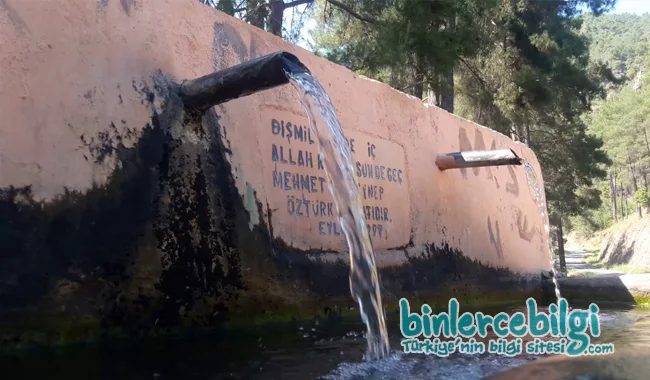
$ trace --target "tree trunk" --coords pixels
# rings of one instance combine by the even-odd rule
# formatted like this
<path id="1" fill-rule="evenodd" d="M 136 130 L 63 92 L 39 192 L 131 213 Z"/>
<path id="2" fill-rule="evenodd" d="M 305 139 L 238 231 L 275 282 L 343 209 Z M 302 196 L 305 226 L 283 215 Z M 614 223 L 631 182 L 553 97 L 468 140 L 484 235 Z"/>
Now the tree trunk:
<path id="1" fill-rule="evenodd" d="M 415 84 L 412 89 L 411 95 L 412 95 L 420 99 L 424 98 L 423 97 L 424 91 L 424 86 L 426 73 L 425 66 L 423 58 L 418 56 L 416 57 L 415 70 Z"/>
<path id="2" fill-rule="evenodd" d="M 647 193 L 648 190 L 647 173 L 644 168 L 643 176 L 644 184 L 644 186 Z M 646 207 L 646 214 L 650 214 L 650 205 L 649 203 Z"/>
<path id="3" fill-rule="evenodd" d="M 270 12 L 268 20 L 268 24 L 269 32 L 279 37 L 282 37 L 283 25 L 283 16 L 285 11 L 290 8 L 305 4 L 311 3 L 315 0 L 296 0 L 285 3 L 284 0 L 269 0 L 269 4 Z"/>
<path id="4" fill-rule="evenodd" d="M 629 187 L 625 189 L 625 201 L 626 217 L 630 216 L 629 215 L 629 206 L 628 201 L 630 190 L 629 192 Z"/>
<path id="5" fill-rule="evenodd" d="M 526 127 L 519 125 L 515 125 L 511 133 L 512 133 L 514 137 L 513 138 L 514 141 L 519 142 L 526 143 L 525 139 L 526 139 Z"/>
<path id="6" fill-rule="evenodd" d="M 646 128 L 644 125 L 643 129 L 645 142 L 647 154 L 650 155 L 650 144 L 648 139 L 647 130 L 646 132 Z"/>
<path id="7" fill-rule="evenodd" d="M 277 36 L 282 37 L 282 33 L 283 15 L 285 9 L 285 5 L 283 0 L 271 0 L 270 3 L 270 32 Z"/>
<path id="8" fill-rule="evenodd" d="M 454 113 L 454 78 L 453 76 L 454 72 L 452 68 L 448 74 L 446 80 L 446 86 L 442 87 L 444 88 L 441 95 L 441 108 L 445 110 L 450 113 Z"/>
<path id="9" fill-rule="evenodd" d="M 621 215 L 624 220 L 627 216 L 627 213 L 625 207 L 626 200 L 625 199 L 625 190 L 621 185 Z"/>
<path id="10" fill-rule="evenodd" d="M 633 183 L 634 195 L 638 190 L 638 185 L 634 166 L 632 163 L 631 158 L 628 151 L 628 164 L 632 175 Z M 641 205 L 637 202 L 636 201 L 637 213 L 640 218 L 642 217 L 642 209 Z"/>
<path id="11" fill-rule="evenodd" d="M 425 87 L 424 92 L 425 94 L 423 100 L 426 99 L 426 104 L 429 105 L 435 105 L 436 99 L 435 94 L 430 84 L 426 84 Z"/>
<path id="12" fill-rule="evenodd" d="M 445 110 L 450 113 L 454 113 L 454 69 L 453 65 L 447 69 L 441 70 L 441 74 L 439 79 L 441 83 L 445 83 L 441 88 L 441 99 L 440 104 L 441 108 Z M 456 26 L 456 12 L 453 12 L 449 17 L 448 21 L 446 26 L 450 33 L 454 33 Z"/>
<path id="13" fill-rule="evenodd" d="M 561 217 L 559 217 L 556 232 L 557 236 L 558 250 L 558 254 L 560 262 L 560 268 L 562 272 L 566 272 L 566 265 L 564 245 L 563 229 Z"/>
<path id="14" fill-rule="evenodd" d="M 616 183 L 616 173 L 612 171 L 610 171 L 609 179 L 610 197 L 612 205 L 612 212 L 613 220 L 616 222 L 618 219 L 617 210 L 617 206 Z"/>

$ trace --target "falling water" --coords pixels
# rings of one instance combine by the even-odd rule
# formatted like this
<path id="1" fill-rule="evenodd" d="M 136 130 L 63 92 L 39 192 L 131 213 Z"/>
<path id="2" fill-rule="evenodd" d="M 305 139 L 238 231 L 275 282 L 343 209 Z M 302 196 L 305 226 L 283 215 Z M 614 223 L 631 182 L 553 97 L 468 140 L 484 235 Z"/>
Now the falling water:
<path id="1" fill-rule="evenodd" d="M 544 189 L 539 185 L 535 171 L 531 164 L 525 161 L 524 166 L 528 184 L 533 193 L 542 217 L 547 238 L 549 255 L 551 263 L 554 287 L 556 297 L 558 301 L 561 297 L 555 266 L 555 261 L 553 257 L 553 249 L 552 245 L 546 200 Z"/>
<path id="2" fill-rule="evenodd" d="M 373 249 L 368 234 L 357 180 L 354 169 L 350 148 L 344 135 L 329 96 L 316 79 L 309 72 L 299 71 L 286 74 L 299 95 L 300 101 L 307 113 L 311 127 L 316 134 L 318 139 L 330 190 L 334 199 L 340 223 L 348 244 L 350 257 L 350 287 L 353 298 L 358 302 L 362 319 L 367 327 L 368 350 L 365 358 L 372 360 L 385 357 L 390 353 L 378 277 L 375 264 Z"/>

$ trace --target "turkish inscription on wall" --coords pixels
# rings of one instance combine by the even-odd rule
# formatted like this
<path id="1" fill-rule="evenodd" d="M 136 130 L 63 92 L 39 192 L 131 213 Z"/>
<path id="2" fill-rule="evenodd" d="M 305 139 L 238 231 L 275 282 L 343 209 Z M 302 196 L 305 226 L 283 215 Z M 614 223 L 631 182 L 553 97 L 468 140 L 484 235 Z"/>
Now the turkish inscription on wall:
<path id="1" fill-rule="evenodd" d="M 263 127 L 261 149 L 263 156 L 266 193 L 271 211 L 274 234 L 293 246 L 303 249 L 333 249 L 344 250 L 346 246 L 345 237 L 338 221 L 336 208 L 329 189 L 323 161 L 319 153 L 319 146 L 314 132 L 310 129 L 306 116 L 280 109 L 263 107 L 261 112 Z M 354 169 L 359 181 L 361 199 L 369 235 L 376 249 L 394 248 L 408 243 L 410 234 L 409 199 L 404 151 L 401 146 L 390 141 L 352 130 L 343 130 L 353 153 Z"/>

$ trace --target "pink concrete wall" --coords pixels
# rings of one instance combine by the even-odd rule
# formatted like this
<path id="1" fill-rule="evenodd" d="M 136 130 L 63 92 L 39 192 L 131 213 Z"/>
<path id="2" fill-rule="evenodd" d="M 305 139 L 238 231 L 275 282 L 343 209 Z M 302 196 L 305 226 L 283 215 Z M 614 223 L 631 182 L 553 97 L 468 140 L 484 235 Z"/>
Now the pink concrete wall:
<path id="1" fill-rule="evenodd" d="M 447 242 L 453 248 L 485 264 L 506 267 L 518 272 L 534 272 L 550 269 L 543 224 L 522 167 L 509 167 L 438 171 L 434 162 L 436 154 L 462 150 L 510 148 L 533 164 L 540 179 L 539 163 L 530 149 L 502 135 L 393 90 L 389 86 L 362 77 L 269 34 L 191 0 L 65 0 L 45 2 L 10 0 L 0 2 L 0 157 L 0 187 L 31 185 L 36 197 L 50 200 L 66 188 L 83 191 L 106 181 L 113 169 L 111 157 L 100 165 L 88 159 L 100 135 L 121 136 L 126 147 L 135 141 L 153 111 L 142 99 L 142 88 L 153 85 L 149 79 L 160 69 L 179 83 L 281 49 L 297 55 L 328 91 L 347 136 L 354 140 L 356 162 L 384 167 L 385 179 L 359 178 L 362 186 L 373 186 L 383 199 L 366 200 L 364 204 L 378 208 L 382 220 L 369 220 L 380 266 L 401 260 L 403 250 L 388 250 L 412 244 L 411 252 L 426 243 Z M 274 134 L 273 119 L 307 127 L 307 119 L 290 85 L 228 102 L 217 107 L 238 188 L 251 215 L 251 226 L 268 218 L 267 210 L 273 211 L 270 221 L 275 236 L 299 249 L 344 250 L 344 240 L 327 204 L 332 199 L 318 178 L 325 174 L 317 168 L 317 145 Z M 282 190 L 273 178 L 274 170 L 315 176 L 309 190 Z M 298 166 L 298 154 L 311 155 L 314 169 Z M 272 160 L 275 147 L 288 162 L 289 148 L 296 165 Z M 254 202 L 263 204 L 265 212 L 260 216 Z M 368 156 L 368 146 L 374 145 L 375 158 Z M 293 209 L 288 209 L 288 198 L 293 199 Z M 309 199 L 310 216 L 304 208 Z"/>

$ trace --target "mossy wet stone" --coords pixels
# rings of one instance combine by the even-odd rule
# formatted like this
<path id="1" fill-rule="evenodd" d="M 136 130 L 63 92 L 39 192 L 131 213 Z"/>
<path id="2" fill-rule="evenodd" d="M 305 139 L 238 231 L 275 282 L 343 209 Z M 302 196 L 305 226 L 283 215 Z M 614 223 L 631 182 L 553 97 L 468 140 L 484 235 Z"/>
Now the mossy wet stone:
<path id="1" fill-rule="evenodd" d="M 650 309 L 650 297 L 646 294 L 633 294 L 634 299 L 635 303 L 638 307 Z"/>
<path id="2" fill-rule="evenodd" d="M 0 319 L 5 330 L 5 343 L 46 342 L 51 340 L 56 343 L 98 337 L 102 317 L 96 313 L 96 309 L 112 305 L 120 295 L 121 285 L 129 281 L 128 267 L 137 251 L 137 243 L 155 212 L 150 206 L 155 195 L 156 180 L 152 168 L 154 164 L 145 143 L 129 149 L 119 143 L 114 153 L 127 164 L 120 166 L 103 186 L 96 185 L 86 192 L 66 191 L 50 201 L 38 201 L 33 198 L 30 187 L 0 189 L 0 245 L 3 246 L 0 269 Z M 144 129 L 141 141 L 157 140 L 160 132 L 150 125 Z"/>
<path id="3" fill-rule="evenodd" d="M 101 321 L 91 316 L 85 316 L 77 318 L 71 318 L 68 316 L 54 316 L 48 317 L 41 315 L 32 315 L 27 318 L 16 319 L 12 320 L 5 319 L 1 325 L 0 330 L 0 350 L 7 349 L 14 349 L 27 348 L 37 345 L 64 345 L 77 342 L 87 342 L 99 339 L 102 335 Z"/>
<path id="4" fill-rule="evenodd" d="M 34 200 L 30 187 L 0 189 L 0 244 L 3 248 L 0 258 L 0 321 L 4 329 L 3 346 L 16 346 L 31 343 L 62 343 L 111 336 L 139 336 L 171 332 L 198 326 L 209 328 L 224 322 L 229 304 L 240 288 L 239 256 L 233 224 L 237 194 L 221 141 L 215 119 L 182 118 L 182 106 L 175 95 L 175 84 L 159 72 L 151 80 L 153 86 L 133 82 L 133 88 L 152 109 L 152 117 L 132 147 L 126 147 L 112 124 L 108 127 L 115 133 L 99 132 L 99 146 L 94 146 L 88 159 L 101 166 L 110 155 L 116 158 L 116 168 L 104 184 L 97 184 L 87 191 L 65 191 L 49 201 Z M 208 137 L 204 136 L 198 143 L 176 136 L 186 130 L 197 133 L 203 126 L 217 129 Z M 95 138 L 80 136 L 81 143 Z M 162 104 L 161 111 L 153 102 Z"/>
<path id="5" fill-rule="evenodd" d="M 399 298 L 404 297 L 418 304 L 426 303 L 436 307 L 446 307 L 450 298 L 455 298 L 465 305 L 501 305 L 517 303 L 523 304 L 527 298 L 532 297 L 542 303 L 543 297 L 540 274 L 520 274 L 501 268 L 490 267 L 468 257 L 444 244 L 440 246 L 427 245 L 422 253 L 410 253 L 401 265 L 379 269 L 383 303 L 387 312 L 397 311 Z M 260 280 L 253 283 L 265 283 L 267 289 L 285 289 L 278 292 L 259 293 L 260 287 L 242 292 L 238 300 L 239 310 L 237 323 L 241 324 L 247 321 L 274 320 L 296 318 L 310 318 L 324 310 L 339 310 L 339 315 L 353 309 L 358 314 L 358 306 L 349 294 L 349 265 L 346 259 L 323 259 L 327 253 L 302 251 L 289 246 L 279 239 L 271 239 L 272 225 L 260 229 L 260 233 L 267 234 L 273 253 L 273 260 L 263 273 L 248 272 L 244 277 L 244 283 L 252 277 L 260 276 Z M 268 272 L 273 272 L 274 276 L 268 276 Z"/>

